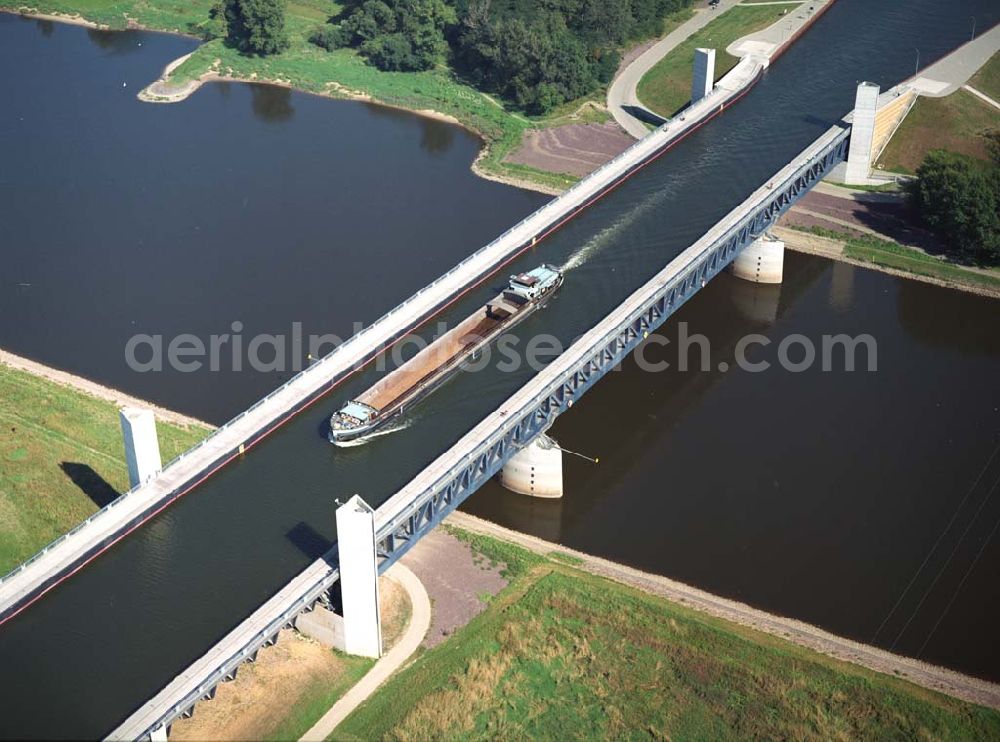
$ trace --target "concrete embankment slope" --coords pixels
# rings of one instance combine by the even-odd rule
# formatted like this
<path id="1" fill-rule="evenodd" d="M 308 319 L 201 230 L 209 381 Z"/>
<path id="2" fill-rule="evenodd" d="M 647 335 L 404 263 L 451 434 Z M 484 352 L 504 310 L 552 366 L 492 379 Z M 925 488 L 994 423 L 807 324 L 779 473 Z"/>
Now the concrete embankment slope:
<path id="1" fill-rule="evenodd" d="M 727 82 L 688 111 L 684 117 L 667 123 L 484 247 L 317 362 L 209 436 L 205 441 L 168 464 L 157 477 L 120 497 L 0 580 L 0 624 L 4 623 L 233 459 L 251 448 L 300 411 L 311 405 L 350 375 L 577 214 L 744 95 L 763 70 L 763 64 L 746 59 L 727 76 Z"/>

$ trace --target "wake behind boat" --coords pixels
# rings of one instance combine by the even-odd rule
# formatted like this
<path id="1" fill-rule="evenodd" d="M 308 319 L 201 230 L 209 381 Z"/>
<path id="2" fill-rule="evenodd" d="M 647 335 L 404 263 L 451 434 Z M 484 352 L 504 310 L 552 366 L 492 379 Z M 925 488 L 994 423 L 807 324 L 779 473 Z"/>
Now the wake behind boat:
<path id="1" fill-rule="evenodd" d="M 360 395 L 331 415 L 328 439 L 334 443 L 350 441 L 370 434 L 393 419 L 403 414 L 404 410 L 432 392 L 460 368 L 461 364 L 491 342 L 504 331 L 510 329 L 528 317 L 562 284 L 564 277 L 561 271 L 551 265 L 543 265 L 528 272 L 511 277 L 507 287 L 492 300 Z"/>

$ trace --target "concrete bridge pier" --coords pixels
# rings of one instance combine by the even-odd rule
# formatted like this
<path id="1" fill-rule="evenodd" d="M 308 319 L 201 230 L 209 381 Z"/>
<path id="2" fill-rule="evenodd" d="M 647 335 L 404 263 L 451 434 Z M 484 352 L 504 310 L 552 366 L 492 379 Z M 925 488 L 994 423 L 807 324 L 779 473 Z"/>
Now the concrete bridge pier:
<path id="1" fill-rule="evenodd" d="M 862 82 L 857 86 L 845 178 L 845 184 L 868 184 L 871 170 L 871 163 L 874 155 L 873 146 L 880 88 L 876 83 Z"/>
<path id="2" fill-rule="evenodd" d="M 777 284 L 782 282 L 783 268 L 784 242 L 767 235 L 762 235 L 738 254 L 729 267 L 730 272 L 737 277 L 756 283 L 769 284 Z"/>
<path id="3" fill-rule="evenodd" d="M 133 407 L 125 407 L 120 410 L 120 422 L 123 435 L 125 452 L 130 484 L 132 488 L 149 480 L 161 470 L 162 466 L 154 415 L 151 410 Z"/>
<path id="4" fill-rule="evenodd" d="M 356 495 L 337 509 L 336 516 L 340 579 L 343 608 L 343 632 L 344 650 L 350 654 L 374 658 L 381 657 L 382 651 L 377 563 L 374 518 L 374 511 L 360 496 Z"/>
<path id="5" fill-rule="evenodd" d="M 503 466 L 499 476 L 502 485 L 513 492 L 541 498 L 561 498 L 563 493 L 562 451 L 556 442 L 543 432 L 516 454 Z"/>
<path id="6" fill-rule="evenodd" d="M 696 48 L 693 67 L 691 97 L 691 104 L 694 104 L 711 93 L 713 89 L 715 78 L 714 74 L 716 50 L 712 48 Z"/>

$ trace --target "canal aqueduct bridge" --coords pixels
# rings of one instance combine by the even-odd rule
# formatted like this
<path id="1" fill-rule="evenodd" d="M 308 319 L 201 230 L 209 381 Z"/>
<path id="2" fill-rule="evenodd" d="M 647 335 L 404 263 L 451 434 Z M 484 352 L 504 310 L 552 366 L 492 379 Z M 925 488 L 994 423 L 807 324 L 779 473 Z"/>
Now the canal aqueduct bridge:
<path id="1" fill-rule="evenodd" d="M 852 126 L 844 121 L 830 129 L 544 369 L 371 515 L 371 535 L 378 572 L 384 571 L 459 504 L 535 440 L 553 421 L 721 270 L 732 264 L 736 275 L 758 281 L 780 280 L 781 248 L 762 239 L 768 227 L 835 166 L 847 158 Z M 163 468 L 156 476 L 136 475 L 136 486 L 0 580 L 0 624 L 5 623 L 237 456 L 243 454 L 300 411 L 313 404 L 357 370 L 658 157 L 745 94 L 766 68 L 767 60 L 748 56 L 681 116 L 665 124 L 465 260 Z M 312 564 L 110 734 L 113 739 L 163 738 L 172 720 L 192 712 L 196 702 L 213 695 L 218 683 L 233 677 L 241 663 L 251 659 L 299 614 L 327 601 L 328 591 L 341 577 L 336 550 Z"/>
<path id="2" fill-rule="evenodd" d="M 778 218 L 847 156 L 851 130 L 845 122 L 829 130 L 639 289 L 370 515 L 371 534 L 378 574 L 383 572 L 549 426 L 607 372 L 616 366 L 688 299 L 756 242 Z M 111 739 L 165 739 L 168 727 L 175 718 L 191 714 L 197 702 L 212 697 L 218 684 L 234 677 L 241 663 L 254 660 L 261 647 L 274 642 L 282 629 L 293 625 L 298 614 L 328 603 L 328 593 L 342 575 L 336 564 L 344 560 L 363 563 L 372 558 L 371 551 L 340 554 L 336 547 L 312 564 L 110 734 Z M 350 598 L 345 594 L 345 613 L 351 611 Z"/>
<path id="3" fill-rule="evenodd" d="M 499 236 L 350 339 L 207 437 L 204 441 L 167 464 L 155 478 L 140 477 L 133 488 L 11 572 L 0 580 L 0 624 L 4 623 L 173 502 L 191 490 L 232 459 L 244 453 L 299 412 L 317 401 L 350 375 L 437 314 L 631 176 L 670 150 L 674 145 L 740 99 L 763 74 L 768 62 L 763 58 L 747 57 L 717 83 L 715 90 L 688 108 L 685 114 L 664 125 Z"/>

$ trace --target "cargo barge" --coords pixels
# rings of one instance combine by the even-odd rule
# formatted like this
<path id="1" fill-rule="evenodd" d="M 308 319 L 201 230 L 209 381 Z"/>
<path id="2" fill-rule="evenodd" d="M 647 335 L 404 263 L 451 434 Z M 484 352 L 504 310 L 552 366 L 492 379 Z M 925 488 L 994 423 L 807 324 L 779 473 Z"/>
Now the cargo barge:
<path id="1" fill-rule="evenodd" d="M 347 442 L 369 435 L 392 420 L 399 417 L 409 408 L 431 393 L 460 368 L 461 364 L 487 346 L 499 335 L 524 320 L 546 301 L 563 282 L 563 273 L 550 265 L 543 265 L 528 272 L 511 277 L 506 288 L 489 302 L 359 396 L 347 403 L 331 416 L 328 438 L 333 443 Z"/>

